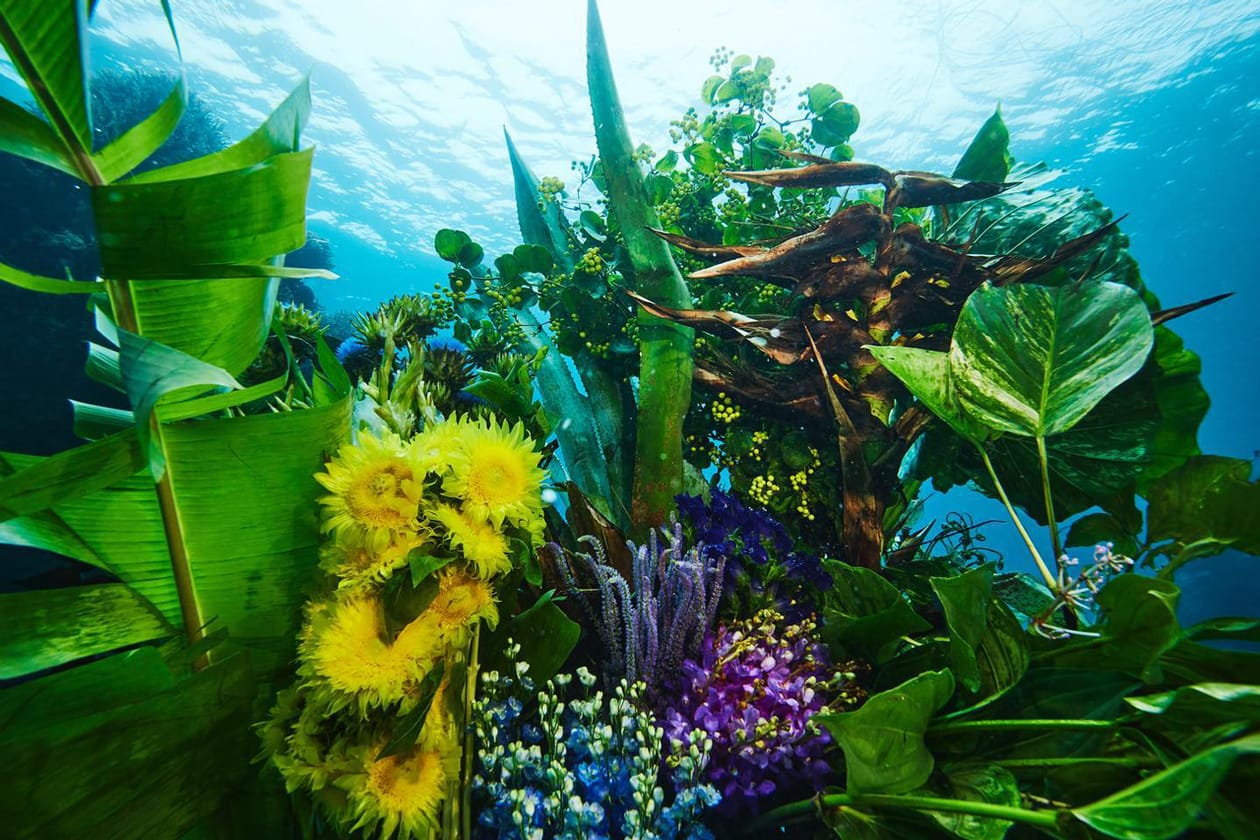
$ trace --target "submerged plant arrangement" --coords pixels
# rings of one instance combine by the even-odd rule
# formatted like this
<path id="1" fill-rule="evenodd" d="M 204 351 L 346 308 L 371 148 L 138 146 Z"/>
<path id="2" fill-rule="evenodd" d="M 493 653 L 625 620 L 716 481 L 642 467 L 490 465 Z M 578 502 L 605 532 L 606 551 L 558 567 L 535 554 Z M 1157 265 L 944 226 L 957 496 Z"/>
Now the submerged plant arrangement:
<path id="1" fill-rule="evenodd" d="M 46 9 L 0 0 L 0 40 L 39 109 L 0 101 L 0 149 L 80 180 L 91 194 L 103 279 L 55 278 L 0 264 L 0 279 L 32 294 L 84 294 L 103 338 L 90 348 L 87 373 L 125 396 L 127 410 L 75 403 L 79 447 L 48 457 L 0 453 L 0 541 L 62 554 L 98 570 L 93 584 L 0 594 L 0 819 L 13 836 L 503 838 L 719 838 L 762 835 L 858 838 L 1251 838 L 1259 829 L 1260 617 L 1224 615 L 1187 628 L 1177 620 L 1178 570 L 1227 549 L 1260 555 L 1260 489 L 1247 462 L 1201 454 L 1195 436 L 1207 406 L 1197 360 L 1168 325 L 1214 300 L 1162 306 L 1144 285 L 1114 218 L 1089 192 L 1057 185 L 1045 167 L 1014 162 L 1000 112 L 985 122 L 949 176 L 858 161 L 859 110 L 826 82 L 802 88 L 796 114 L 783 117 L 774 60 L 717 51 L 697 108 L 674 121 L 665 153 L 633 145 L 624 121 L 597 7 L 588 5 L 588 73 L 598 157 L 574 164 L 575 185 L 533 174 L 508 138 L 523 244 L 491 261 L 466 232 L 441 229 L 433 246 L 452 267 L 440 292 L 396 297 L 353 319 L 353 335 L 331 340 L 316 313 L 275 303 L 280 279 L 329 275 L 283 264 L 302 243 L 311 152 L 299 143 L 310 100 L 304 82 L 255 133 L 225 150 L 162 167 L 145 164 L 176 127 L 188 95 L 181 73 L 157 111 L 97 149 L 84 63 L 94 3 Z M 921 523 L 918 494 L 929 479 L 937 489 L 967 482 L 999 500 L 1024 541 L 1033 575 L 1012 572 L 981 546 L 984 525 Z M 1026 528 L 1027 518 L 1049 527 L 1045 545 Z"/>

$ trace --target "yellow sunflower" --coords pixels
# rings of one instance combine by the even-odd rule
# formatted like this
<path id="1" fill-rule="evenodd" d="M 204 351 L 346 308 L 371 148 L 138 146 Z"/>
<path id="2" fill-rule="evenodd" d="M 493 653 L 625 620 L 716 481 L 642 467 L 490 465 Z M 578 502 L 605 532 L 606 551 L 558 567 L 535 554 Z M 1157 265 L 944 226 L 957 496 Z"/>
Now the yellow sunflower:
<path id="1" fill-rule="evenodd" d="M 407 447 L 407 454 L 418 475 L 434 474 L 444 475 L 449 471 L 452 453 L 460 447 L 465 426 L 469 424 L 465 419 L 454 416 L 438 423 L 430 424 L 410 441 Z"/>
<path id="2" fill-rule="evenodd" d="M 508 555 L 508 542 L 506 537 L 492 525 L 484 520 L 467 515 L 450 505 L 440 504 L 426 514 L 446 529 L 452 547 L 462 551 L 464 558 L 475 567 L 478 577 L 489 578 L 510 570 L 511 564 Z"/>
<path id="3" fill-rule="evenodd" d="M 361 771 L 346 775 L 336 783 L 347 792 L 348 821 L 354 821 L 351 830 L 366 829 L 366 837 L 378 834 L 384 838 L 396 836 L 401 840 L 416 837 L 430 837 L 429 831 L 436 830 L 439 810 L 451 783 L 459 778 L 461 747 L 458 728 L 449 710 L 448 692 L 452 690 L 450 679 L 446 675 L 437 688 L 416 744 L 409 752 L 377 760 L 383 741 L 354 753 L 360 760 Z"/>
<path id="4" fill-rule="evenodd" d="M 466 641 L 469 628 L 478 620 L 484 620 L 492 629 L 497 625 L 499 616 L 493 593 L 489 585 L 484 581 L 468 574 L 462 570 L 449 568 L 441 574 L 439 592 L 417 621 L 423 620 L 453 646 L 460 646 Z"/>
<path id="5" fill-rule="evenodd" d="M 349 532 L 362 532 L 366 538 L 365 543 L 374 553 L 383 550 L 395 534 L 415 532 L 424 474 L 418 474 L 397 435 L 387 431 L 379 438 L 369 433 L 361 434 L 358 444 L 342 446 L 336 458 L 326 465 L 326 472 L 317 474 L 316 478 L 331 494 L 320 499 L 325 508 L 324 531 L 335 531 L 339 535 Z"/>
<path id="6" fill-rule="evenodd" d="M 539 456 L 520 422 L 510 427 L 492 418 L 463 423 L 459 445 L 450 454 L 451 474 L 443 481 L 443 492 L 463 500 L 462 508 L 466 514 L 484 519 L 501 529 L 505 520 L 531 531 L 535 530 L 533 522 L 542 518 L 540 491 L 544 475 L 539 465 Z"/>
<path id="7" fill-rule="evenodd" d="M 425 611 L 401 630 L 391 644 L 386 641 L 383 604 L 376 593 L 363 593 L 312 605 L 299 647 L 302 664 L 299 671 L 308 686 L 332 713 L 353 704 L 363 718 L 370 709 L 402 702 L 450 647 L 466 644 L 471 624 L 483 618 L 493 627 L 499 617 L 492 592 L 486 583 L 456 569 L 440 573 L 439 591 Z"/>
<path id="8" fill-rule="evenodd" d="M 419 744 L 409 752 L 376 760 L 382 744 L 378 743 L 361 749 L 362 771 L 344 776 L 336 782 L 347 794 L 348 821 L 354 821 L 350 831 L 365 829 L 364 836 L 396 837 L 400 840 L 411 838 L 427 838 L 437 833 L 439 812 L 450 778 L 447 772 L 448 763 L 440 751 L 423 749 Z"/>
<path id="9" fill-rule="evenodd" d="M 356 531 L 346 532 L 325 543 L 320 552 L 320 567 L 339 578 L 338 590 L 353 591 L 370 587 L 387 581 L 394 571 L 406 565 L 409 552 L 425 543 L 431 536 L 429 529 L 422 526 L 414 532 L 395 533 L 385 547 L 377 551 L 372 551 L 365 533 Z"/>
<path id="10" fill-rule="evenodd" d="M 299 648 L 303 663 L 300 671 L 333 712 L 354 703 L 363 717 L 369 708 L 389 705 L 403 699 L 410 684 L 422 680 L 445 650 L 444 641 L 421 616 L 401 631 L 391 644 L 386 643 L 383 606 L 376 594 L 362 594 L 313 605 Z"/>

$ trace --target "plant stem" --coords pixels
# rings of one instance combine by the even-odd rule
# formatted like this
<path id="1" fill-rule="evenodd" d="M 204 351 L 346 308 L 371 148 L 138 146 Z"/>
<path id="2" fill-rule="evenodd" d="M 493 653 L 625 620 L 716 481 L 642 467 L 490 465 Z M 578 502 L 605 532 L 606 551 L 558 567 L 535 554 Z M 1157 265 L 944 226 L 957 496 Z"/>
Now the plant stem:
<path id="1" fill-rule="evenodd" d="M 1165 766 L 1157 761 L 1147 759 L 1129 758 L 1086 757 L 1082 758 L 1065 757 L 1045 758 L 1017 759 L 993 759 L 992 763 L 1011 769 L 1068 766 L 1085 763 L 1134 768 L 1161 768 Z"/>
<path id="2" fill-rule="evenodd" d="M 464 713 L 465 740 L 463 759 L 463 770 L 460 788 L 460 801 L 461 833 L 457 836 L 468 840 L 472 837 L 471 828 L 471 785 L 474 765 L 476 744 L 472 723 L 479 670 L 479 649 L 481 626 L 479 621 L 473 629 L 466 674 Z"/>
<path id="3" fill-rule="evenodd" d="M 1025 543 L 1041 573 L 1046 584 L 1052 592 L 1057 592 L 1058 588 L 1057 581 L 1041 557 L 1028 533 L 1024 527 L 998 479 L 990 458 L 981 444 L 975 443 L 976 448 L 979 453 L 1001 501 L 1006 509 L 1009 516 Z"/>
<path id="4" fill-rule="evenodd" d="M 938 724 L 928 728 L 927 734 L 936 736 L 963 733 L 974 733 L 995 732 L 1032 729 L 1073 730 L 1109 729 L 1115 727 L 1115 722 L 1108 720 L 1066 719 L 1001 719 L 997 720 L 967 721 Z"/>
<path id="5" fill-rule="evenodd" d="M 769 811 L 754 823 L 751 830 L 762 829 L 813 813 L 818 807 L 831 808 L 843 806 L 899 808 L 913 810 L 927 810 L 966 814 L 1021 823 L 1051 830 L 1057 825 L 1057 814 L 1052 811 L 1034 811 L 1017 807 L 973 801 L 921 796 L 875 794 L 830 794 L 811 799 L 790 803 Z"/>
<path id="6" fill-rule="evenodd" d="M 1062 557 L 1064 553 L 1060 538 L 1057 520 L 1054 512 L 1048 467 L 1048 459 L 1044 436 L 1039 435 L 1035 438 L 1037 446 L 1047 518 L 1049 526 L 1055 559 Z"/>

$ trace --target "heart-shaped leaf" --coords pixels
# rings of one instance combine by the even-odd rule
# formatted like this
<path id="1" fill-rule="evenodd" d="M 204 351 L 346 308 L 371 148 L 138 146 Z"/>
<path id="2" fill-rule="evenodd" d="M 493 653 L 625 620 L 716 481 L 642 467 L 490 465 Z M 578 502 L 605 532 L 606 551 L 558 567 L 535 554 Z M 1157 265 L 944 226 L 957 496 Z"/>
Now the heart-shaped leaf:
<path id="1" fill-rule="evenodd" d="M 1114 389 L 1142 368 L 1155 340 L 1149 314 L 1138 293 L 1120 284 L 1104 282 L 1055 288 L 1031 285 L 1006 287 L 982 286 L 969 298 L 960 315 L 949 354 L 950 377 L 962 407 L 993 430 L 1027 436 L 1045 437 L 1069 430 Z"/>

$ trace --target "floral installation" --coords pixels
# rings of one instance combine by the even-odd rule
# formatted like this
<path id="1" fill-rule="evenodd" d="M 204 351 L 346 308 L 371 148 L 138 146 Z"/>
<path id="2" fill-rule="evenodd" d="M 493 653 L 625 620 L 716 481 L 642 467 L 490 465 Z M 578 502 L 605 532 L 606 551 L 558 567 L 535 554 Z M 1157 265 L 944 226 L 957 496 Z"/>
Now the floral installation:
<path id="1" fill-rule="evenodd" d="M 443 807 L 459 800 L 466 684 L 470 645 L 482 625 L 494 629 L 500 617 L 496 584 L 540 540 L 543 528 L 539 455 L 519 424 L 454 417 L 430 424 L 407 441 L 393 431 L 362 432 L 354 444 L 346 445 L 316 478 L 328 493 L 320 499 L 327 541 L 321 551 L 321 567 L 331 578 L 330 593 L 309 603 L 299 639 L 297 683 L 280 693 L 262 732 L 265 756 L 283 777 L 288 791 L 308 794 L 323 816 L 340 829 L 400 838 L 431 837 L 442 829 Z"/>

